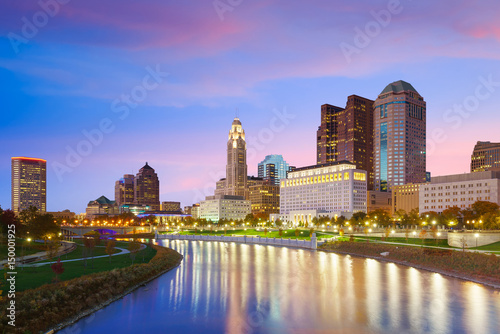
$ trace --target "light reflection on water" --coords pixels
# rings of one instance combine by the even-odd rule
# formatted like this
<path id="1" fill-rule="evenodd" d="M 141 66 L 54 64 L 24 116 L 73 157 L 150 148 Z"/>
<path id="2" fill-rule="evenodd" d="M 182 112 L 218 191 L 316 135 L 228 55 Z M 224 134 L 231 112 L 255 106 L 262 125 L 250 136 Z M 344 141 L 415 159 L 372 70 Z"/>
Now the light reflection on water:
<path id="1" fill-rule="evenodd" d="M 175 333 L 331 333 L 500 333 L 500 296 L 498 291 L 479 285 L 408 267 L 366 259 L 321 252 L 260 245 L 164 240 L 162 244 L 177 250 L 185 256 L 182 265 L 93 315 L 62 331 L 64 333 L 146 333 L 151 331 Z"/>

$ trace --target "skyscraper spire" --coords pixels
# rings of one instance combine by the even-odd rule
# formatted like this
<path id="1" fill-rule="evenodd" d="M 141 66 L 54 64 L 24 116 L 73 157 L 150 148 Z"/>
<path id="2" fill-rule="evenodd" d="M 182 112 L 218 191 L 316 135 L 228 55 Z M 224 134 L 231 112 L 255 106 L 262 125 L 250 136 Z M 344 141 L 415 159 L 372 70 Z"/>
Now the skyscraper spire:
<path id="1" fill-rule="evenodd" d="M 228 195 L 245 196 L 246 185 L 247 181 L 246 147 L 245 134 L 240 121 L 238 117 L 234 117 L 227 144 L 227 155 L 226 178 L 226 186 L 225 193 Z"/>

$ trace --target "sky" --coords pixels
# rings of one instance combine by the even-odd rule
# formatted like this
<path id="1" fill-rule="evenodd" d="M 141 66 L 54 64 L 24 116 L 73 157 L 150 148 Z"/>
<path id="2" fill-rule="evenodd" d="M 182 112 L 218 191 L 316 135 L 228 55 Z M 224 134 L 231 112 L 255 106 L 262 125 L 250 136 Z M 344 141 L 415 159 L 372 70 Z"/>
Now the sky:
<path id="1" fill-rule="evenodd" d="M 156 171 L 160 179 L 160 201 L 181 201 L 183 206 L 192 204 L 211 194 L 217 180 L 225 174 L 227 137 L 234 117 L 239 116 L 247 136 L 249 175 L 257 175 L 257 165 L 267 154 L 282 154 L 289 164 L 297 167 L 315 164 L 316 131 L 320 121 L 320 106 L 327 103 L 344 107 L 348 95 L 355 94 L 374 100 L 387 84 L 399 80 L 410 82 L 427 102 L 427 169 L 434 176 L 469 172 L 472 149 L 477 141 L 500 142 L 500 61 L 500 6 L 497 1 L 429 0 L 351 1 L 219 0 L 211 1 L 129 0 L 3 0 L 0 6 L 0 204 L 3 209 L 11 207 L 11 157 L 23 156 L 47 159 L 47 211 L 70 210 L 83 213 L 88 202 L 104 195 L 114 200 L 114 184 L 123 174 L 136 173 L 147 161 Z"/>

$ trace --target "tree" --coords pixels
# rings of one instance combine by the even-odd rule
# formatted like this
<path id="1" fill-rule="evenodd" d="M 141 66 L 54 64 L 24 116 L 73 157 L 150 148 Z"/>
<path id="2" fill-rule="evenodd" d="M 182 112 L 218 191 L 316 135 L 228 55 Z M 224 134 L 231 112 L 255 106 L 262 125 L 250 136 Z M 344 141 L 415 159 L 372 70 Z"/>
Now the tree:
<path id="1" fill-rule="evenodd" d="M 84 244 L 86 251 L 87 249 L 89 253 L 92 258 L 92 270 L 94 262 L 93 259 L 94 259 L 93 254 L 93 250 L 95 246 L 95 240 L 92 236 L 92 238 L 85 237 L 84 240 Z M 85 267 L 86 265 L 86 257 L 85 259 Z"/>
<path id="2" fill-rule="evenodd" d="M 314 228 L 310 228 L 309 233 L 309 237 L 312 238 L 312 236 L 315 231 L 315 229 Z"/>
<path id="3" fill-rule="evenodd" d="M 19 222 L 16 217 L 15 213 L 11 210 L 10 209 L 6 210 L 5 211 L 0 208 L 0 224 L 1 234 L 7 234 L 9 227 L 9 226 L 14 225 L 15 227 L 16 235 L 17 233 L 18 235 L 20 226 Z"/>
<path id="4" fill-rule="evenodd" d="M 60 245 L 60 241 L 58 238 L 54 237 L 50 237 L 47 244 L 47 256 L 50 262 L 56 256 Z"/>
<path id="5" fill-rule="evenodd" d="M 423 248 L 424 240 L 426 238 L 427 230 L 423 229 L 422 229 L 419 235 L 420 239 L 421 238 L 422 242 L 422 246 Z"/>
<path id="6" fill-rule="evenodd" d="M 490 212 L 485 214 L 481 217 L 483 224 L 482 222 L 482 227 L 485 229 L 492 230 L 496 230 L 500 229 L 500 219 L 499 212 Z"/>
<path id="7" fill-rule="evenodd" d="M 387 226 L 391 224 L 391 218 L 387 211 L 382 209 L 378 209 L 373 211 L 368 215 L 369 219 L 376 220 L 377 224 L 383 226 Z"/>
<path id="8" fill-rule="evenodd" d="M 410 230 L 407 226 L 405 229 L 405 238 L 407 243 L 408 243 L 408 239 L 410 234 Z"/>
<path id="9" fill-rule="evenodd" d="M 300 231 L 297 227 L 295 230 L 295 236 L 298 237 L 300 233 Z"/>
<path id="10" fill-rule="evenodd" d="M 365 219 L 367 215 L 365 212 L 360 212 L 362 211 L 358 212 L 357 212 L 352 215 L 352 220 L 357 223 L 362 223 Z"/>
<path id="11" fill-rule="evenodd" d="M 129 243 L 128 248 L 132 262 L 132 264 L 134 263 L 137 253 L 140 249 L 141 248 L 141 244 L 136 240 L 134 239 L 133 241 Z"/>
<path id="12" fill-rule="evenodd" d="M 26 222 L 25 227 L 30 236 L 35 239 L 43 239 L 47 235 L 58 235 L 60 231 L 60 226 L 55 222 L 53 215 L 49 214 L 37 214 L 33 219 Z"/>
<path id="13" fill-rule="evenodd" d="M 281 238 L 283 234 L 283 230 L 280 226 L 279 231 L 279 235 Z"/>
<path id="14" fill-rule="evenodd" d="M 497 203 L 485 201 L 475 201 L 477 202 L 473 203 L 471 207 L 476 217 L 478 217 L 482 216 L 487 213 L 490 213 L 498 211 L 500 207 Z"/>
<path id="15" fill-rule="evenodd" d="M 57 262 L 52 264 L 51 267 L 51 268 L 55 275 L 56 275 L 55 280 L 57 283 L 59 280 L 59 275 L 61 275 L 64 271 L 63 263 L 62 263 L 60 259 L 59 258 Z"/>
<path id="16" fill-rule="evenodd" d="M 106 252 L 109 256 L 109 262 L 111 265 L 111 257 L 115 250 L 116 242 L 114 239 L 109 239 L 106 244 L 106 248 L 105 250 Z"/>
<path id="17" fill-rule="evenodd" d="M 267 226 L 264 230 L 264 234 L 267 238 L 268 229 Z"/>
<path id="18" fill-rule="evenodd" d="M 462 210 L 457 206 L 453 206 L 444 210 L 443 211 L 441 215 L 441 223 L 447 225 L 451 223 L 452 222 L 458 222 L 459 218 L 461 218 L 462 212 Z"/>

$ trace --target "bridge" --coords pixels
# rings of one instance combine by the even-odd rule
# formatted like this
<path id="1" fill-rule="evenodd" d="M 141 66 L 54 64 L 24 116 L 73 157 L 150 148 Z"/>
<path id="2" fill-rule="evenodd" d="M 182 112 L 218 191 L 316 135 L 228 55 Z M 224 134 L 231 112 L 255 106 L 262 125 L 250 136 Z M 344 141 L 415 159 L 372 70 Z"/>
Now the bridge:
<path id="1" fill-rule="evenodd" d="M 137 233 L 147 233 L 151 232 L 152 227 L 150 226 L 112 227 L 110 226 L 74 226 L 76 227 L 68 226 L 62 226 L 61 231 L 62 235 L 67 236 L 82 236 L 87 233 L 95 231 L 101 234 L 125 234 L 132 233 L 135 227 Z"/>

